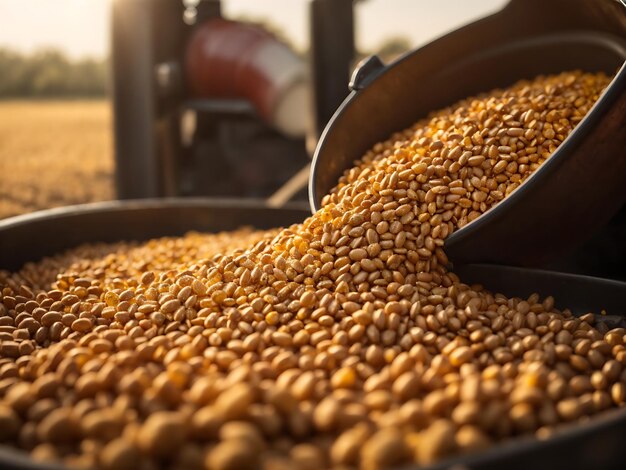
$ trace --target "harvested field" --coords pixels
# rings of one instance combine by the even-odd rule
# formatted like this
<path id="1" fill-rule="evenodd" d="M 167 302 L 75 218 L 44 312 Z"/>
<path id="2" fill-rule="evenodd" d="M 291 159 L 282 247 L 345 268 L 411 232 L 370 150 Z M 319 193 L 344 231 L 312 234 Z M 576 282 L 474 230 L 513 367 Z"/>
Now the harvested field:
<path id="1" fill-rule="evenodd" d="M 69 101 L 10 101 L 0 102 L 0 214 L 1 218 L 58 206 L 113 199 L 114 195 L 113 172 L 114 165 L 113 160 L 110 104 L 104 100 L 73 100 Z"/>

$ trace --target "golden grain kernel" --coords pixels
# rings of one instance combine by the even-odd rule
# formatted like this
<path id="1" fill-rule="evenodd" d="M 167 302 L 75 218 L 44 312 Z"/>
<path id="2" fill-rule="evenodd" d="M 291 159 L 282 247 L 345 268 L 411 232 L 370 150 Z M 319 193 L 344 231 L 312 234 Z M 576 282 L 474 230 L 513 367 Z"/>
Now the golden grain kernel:
<path id="1" fill-rule="evenodd" d="M 139 446 L 146 453 L 155 457 L 166 457 L 174 454 L 180 447 L 186 438 L 187 428 L 184 417 L 180 413 L 162 411 L 150 415 L 142 426 L 140 433 L 138 434 Z"/>

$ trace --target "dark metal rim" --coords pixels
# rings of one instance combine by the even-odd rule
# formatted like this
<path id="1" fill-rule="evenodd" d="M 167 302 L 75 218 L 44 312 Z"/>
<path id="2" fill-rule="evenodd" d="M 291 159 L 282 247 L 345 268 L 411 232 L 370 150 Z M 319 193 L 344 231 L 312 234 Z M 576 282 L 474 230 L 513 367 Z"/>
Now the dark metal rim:
<path id="1" fill-rule="evenodd" d="M 0 269 L 12 271 L 18 270 L 26 263 L 64 252 L 85 243 L 115 243 L 123 241 L 138 241 L 171 236 L 181 236 L 190 231 L 210 233 L 236 229 L 245 226 L 253 226 L 259 229 L 269 229 L 301 222 L 310 215 L 307 205 L 289 204 L 279 208 L 271 207 L 264 201 L 256 199 L 243 200 L 200 198 L 190 199 L 173 198 L 169 199 L 157 199 L 103 202 L 47 210 L 0 221 Z"/>
<path id="2" fill-rule="evenodd" d="M 80 204 L 42 210 L 0 220 L 0 232 L 15 227 L 26 226 L 33 222 L 53 219 L 65 216 L 71 216 L 97 212 L 104 213 L 132 210 L 137 210 L 167 208 L 173 209 L 180 208 L 200 208 L 207 207 L 229 209 L 266 209 L 271 208 L 265 201 L 257 199 L 201 198 L 203 197 L 183 198 L 172 197 L 174 198 L 154 198 L 127 200 L 117 200 Z M 280 208 L 285 209 L 292 209 L 296 210 L 306 208 L 306 203 L 289 202 Z"/>
<path id="3" fill-rule="evenodd" d="M 605 278 L 584 274 L 564 272 L 555 271 L 547 269 L 527 268 L 523 267 L 484 263 L 471 263 L 465 264 L 453 265 L 451 271 L 455 273 L 455 266 L 458 270 L 471 269 L 479 269 L 500 270 L 508 272 L 506 273 L 518 274 L 531 273 L 537 276 L 558 276 L 560 280 L 572 282 L 574 281 L 592 283 L 600 283 L 608 286 L 621 288 L 626 286 L 626 282 L 618 280 Z"/>

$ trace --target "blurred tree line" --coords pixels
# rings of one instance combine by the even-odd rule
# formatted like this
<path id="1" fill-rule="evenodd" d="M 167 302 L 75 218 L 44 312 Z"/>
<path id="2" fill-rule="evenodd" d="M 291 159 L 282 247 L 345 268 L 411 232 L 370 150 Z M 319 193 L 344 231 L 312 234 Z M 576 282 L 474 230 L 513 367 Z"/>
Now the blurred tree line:
<path id="1" fill-rule="evenodd" d="M 10 49 L 0 47 L 0 99 L 9 98 L 44 98 L 67 97 L 102 97 L 106 95 L 108 84 L 108 60 L 88 58 L 76 60 L 69 59 L 63 52 L 55 49 L 47 49 L 28 54 L 20 53 Z M 387 63 L 411 48 L 410 43 L 405 37 L 389 37 L 376 50 L 357 53 L 357 60 L 375 52 Z M 289 42 L 281 30 L 265 21 L 251 21 L 260 23 L 284 41 Z"/>
<path id="2" fill-rule="evenodd" d="M 0 98 L 42 98 L 65 97 L 101 97 L 106 94 L 107 86 L 108 65 L 106 60 L 88 58 L 77 60 L 71 60 L 63 53 L 54 49 L 48 49 L 35 52 L 31 54 L 24 54 L 5 48 L 0 48 Z"/>

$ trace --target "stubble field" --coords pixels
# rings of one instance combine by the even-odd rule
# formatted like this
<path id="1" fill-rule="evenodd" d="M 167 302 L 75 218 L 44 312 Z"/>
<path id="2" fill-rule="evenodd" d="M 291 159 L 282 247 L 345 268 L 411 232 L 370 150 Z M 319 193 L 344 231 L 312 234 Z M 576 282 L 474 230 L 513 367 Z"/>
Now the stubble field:
<path id="1" fill-rule="evenodd" d="M 46 208 L 104 200 L 114 199 L 112 138 L 111 129 L 111 112 L 109 103 L 105 100 L 81 101 L 14 101 L 0 102 L 0 218 L 7 217 Z"/>

